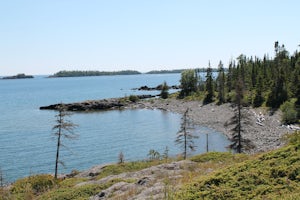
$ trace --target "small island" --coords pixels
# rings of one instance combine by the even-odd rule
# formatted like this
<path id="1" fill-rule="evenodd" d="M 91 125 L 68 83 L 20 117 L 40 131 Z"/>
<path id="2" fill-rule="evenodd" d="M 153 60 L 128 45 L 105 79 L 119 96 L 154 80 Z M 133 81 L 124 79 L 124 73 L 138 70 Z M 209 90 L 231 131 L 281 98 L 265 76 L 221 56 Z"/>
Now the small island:
<path id="1" fill-rule="evenodd" d="M 131 70 L 126 70 L 110 72 L 104 71 L 77 71 L 79 70 L 71 71 L 67 71 L 63 70 L 65 71 L 60 71 L 56 73 L 55 74 L 48 77 L 49 78 L 69 77 L 76 77 L 93 76 L 99 76 L 116 75 L 133 75 L 140 74 L 142 73 L 137 71 Z"/>
<path id="2" fill-rule="evenodd" d="M 18 74 L 13 76 L 8 76 L 1 78 L 5 80 L 6 79 L 22 79 L 35 78 L 31 75 L 25 75 L 23 72 L 22 74 Z"/>

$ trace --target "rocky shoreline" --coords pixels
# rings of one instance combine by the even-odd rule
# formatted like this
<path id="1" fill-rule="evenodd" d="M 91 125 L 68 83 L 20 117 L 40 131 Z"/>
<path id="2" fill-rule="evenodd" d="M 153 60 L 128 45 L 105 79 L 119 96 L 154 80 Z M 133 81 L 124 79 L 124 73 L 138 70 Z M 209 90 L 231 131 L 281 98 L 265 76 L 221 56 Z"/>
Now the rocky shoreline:
<path id="1" fill-rule="evenodd" d="M 203 105 L 202 102 L 196 101 L 189 101 L 174 99 L 169 99 L 151 98 L 155 96 L 147 95 L 141 95 L 137 98 L 145 100 L 137 101 L 131 101 L 126 98 L 116 98 L 81 102 L 66 104 L 65 105 L 68 111 L 97 111 L 121 109 L 157 109 L 182 114 L 189 108 L 189 116 L 194 124 L 211 128 L 226 135 L 229 139 L 231 137 L 230 127 L 224 126 L 234 114 L 234 108 L 229 104 L 217 105 L 213 103 L 207 105 Z M 244 108 L 244 112 L 248 117 L 248 122 L 243 127 L 244 130 L 243 135 L 244 139 L 248 139 L 256 146 L 252 149 L 247 151 L 247 153 L 253 153 L 262 152 L 278 148 L 284 145 L 284 141 L 281 139 L 284 134 L 295 131 L 292 128 L 282 125 L 281 120 L 281 112 L 277 111 L 271 115 L 267 109 L 263 108 Z M 62 104 L 55 104 L 47 106 L 40 107 L 41 110 L 46 109 L 55 110 Z"/>
<path id="2" fill-rule="evenodd" d="M 157 99 L 153 101 L 144 101 L 139 107 L 151 109 L 159 109 L 176 113 L 183 114 L 188 107 L 190 109 L 189 114 L 190 119 L 192 120 L 194 124 L 207 127 L 223 133 L 229 138 L 231 138 L 231 134 L 230 129 L 233 127 L 227 127 L 226 124 L 234 114 L 234 108 L 228 103 L 220 105 L 213 103 L 207 105 L 203 105 L 202 102 L 196 101 L 188 101 L 173 99 L 161 100 L 163 99 Z M 248 118 L 248 122 L 243 125 L 244 132 L 242 136 L 246 139 L 248 139 L 254 144 L 254 148 L 245 152 L 250 154 L 276 149 L 284 145 L 285 141 L 282 140 L 282 135 L 295 131 L 295 129 L 293 129 L 288 126 L 283 126 L 281 122 L 281 111 L 279 110 L 272 114 L 265 108 L 254 108 L 246 107 L 243 111 Z M 258 121 L 263 117 L 264 121 Z"/>
<path id="3" fill-rule="evenodd" d="M 81 102 L 69 103 L 62 103 L 54 104 L 46 106 L 42 106 L 38 109 L 43 110 L 58 110 L 61 105 L 63 105 L 66 110 L 69 111 L 102 111 L 107 110 L 122 109 L 132 105 L 136 103 L 136 101 L 134 100 L 130 100 L 130 98 L 108 98 L 110 99 L 94 100 L 90 100 Z M 138 95 L 134 97 L 137 99 L 135 100 L 139 100 L 156 97 L 155 96 L 151 95 Z"/>

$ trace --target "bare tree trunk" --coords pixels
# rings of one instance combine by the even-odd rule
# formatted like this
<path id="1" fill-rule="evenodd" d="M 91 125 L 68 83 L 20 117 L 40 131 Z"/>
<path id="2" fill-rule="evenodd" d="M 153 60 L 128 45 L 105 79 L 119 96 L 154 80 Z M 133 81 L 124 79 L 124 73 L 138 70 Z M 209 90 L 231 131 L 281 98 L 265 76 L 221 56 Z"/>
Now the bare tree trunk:
<path id="1" fill-rule="evenodd" d="M 55 169 L 55 173 L 54 178 L 57 179 L 58 166 L 59 158 L 60 141 L 61 135 L 61 124 L 58 131 L 57 149 L 56 156 Z M 59 111 L 59 120 L 61 123 L 62 118 L 61 111 Z"/>
<path id="2" fill-rule="evenodd" d="M 208 139 L 208 134 L 206 134 L 206 152 L 209 152 Z"/>
<path id="3" fill-rule="evenodd" d="M 184 129 L 184 161 L 186 159 L 187 155 L 187 134 L 185 128 Z"/>
<path id="4" fill-rule="evenodd" d="M 238 102 L 238 147 L 237 149 L 238 153 L 241 153 L 241 104 L 242 103 Z"/>

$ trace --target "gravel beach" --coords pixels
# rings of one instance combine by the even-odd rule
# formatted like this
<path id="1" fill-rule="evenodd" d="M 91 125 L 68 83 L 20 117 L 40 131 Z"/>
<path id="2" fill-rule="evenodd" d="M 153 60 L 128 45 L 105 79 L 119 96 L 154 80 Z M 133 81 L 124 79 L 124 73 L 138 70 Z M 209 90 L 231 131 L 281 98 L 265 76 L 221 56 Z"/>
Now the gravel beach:
<path id="1" fill-rule="evenodd" d="M 141 101 L 133 106 L 136 108 L 159 109 L 176 113 L 183 114 L 186 109 L 190 108 L 189 116 L 194 124 L 208 127 L 225 134 L 229 139 L 231 136 L 230 127 L 226 127 L 225 125 L 234 114 L 234 108 L 229 104 L 217 105 L 213 103 L 205 105 L 198 101 L 189 101 L 173 99 L 169 99 L 165 100 L 161 99 L 153 99 L 155 100 Z M 243 130 L 242 137 L 251 140 L 255 147 L 247 152 L 245 153 L 257 153 L 275 149 L 284 145 L 284 141 L 280 138 L 288 132 L 294 131 L 286 126 L 282 126 L 281 120 L 281 111 L 277 111 L 271 115 L 267 109 L 261 108 L 252 108 L 248 107 L 244 108 L 243 112 L 248 118 L 248 123 L 243 126 Z"/>

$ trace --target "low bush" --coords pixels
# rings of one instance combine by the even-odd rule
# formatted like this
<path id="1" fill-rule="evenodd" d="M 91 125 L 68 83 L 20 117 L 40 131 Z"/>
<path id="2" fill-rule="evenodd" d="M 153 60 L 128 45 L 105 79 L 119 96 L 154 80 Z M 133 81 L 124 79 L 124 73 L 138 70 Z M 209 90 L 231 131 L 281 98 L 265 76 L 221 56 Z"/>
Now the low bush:
<path id="1" fill-rule="evenodd" d="M 203 176 L 198 178 L 192 182 L 185 185 L 176 195 L 176 199 L 184 200 L 185 199 L 234 199 L 286 199 L 286 194 L 290 194 L 288 199 L 292 199 L 297 196 L 300 192 L 300 158 L 299 144 L 300 138 L 300 133 L 296 132 L 288 137 L 290 142 L 288 146 L 262 155 L 253 157 L 253 158 L 218 171 L 216 171 L 207 176 Z M 201 162 L 213 159 L 213 154 L 208 154 L 201 157 L 196 157 L 194 160 Z M 225 154 L 223 156 L 216 154 L 216 160 L 225 158 L 231 155 Z"/>
<path id="2" fill-rule="evenodd" d="M 29 191 L 27 190 L 32 190 L 32 191 L 34 194 L 38 194 L 46 191 L 52 188 L 56 185 L 56 183 L 53 176 L 44 174 L 40 175 L 35 175 L 31 176 L 21 179 L 17 180 L 13 185 L 12 189 L 12 193 L 25 193 Z"/>
<path id="3" fill-rule="evenodd" d="M 137 102 L 139 100 L 138 96 L 134 95 L 130 95 L 129 98 L 130 101 L 133 102 Z"/>
<path id="4" fill-rule="evenodd" d="M 281 110 L 283 114 L 282 115 L 282 123 L 286 124 L 290 124 L 298 122 L 297 121 L 297 113 L 295 105 L 295 100 L 292 99 L 292 100 L 284 102 L 280 107 Z"/>

